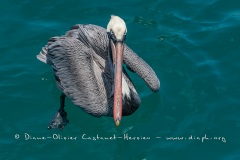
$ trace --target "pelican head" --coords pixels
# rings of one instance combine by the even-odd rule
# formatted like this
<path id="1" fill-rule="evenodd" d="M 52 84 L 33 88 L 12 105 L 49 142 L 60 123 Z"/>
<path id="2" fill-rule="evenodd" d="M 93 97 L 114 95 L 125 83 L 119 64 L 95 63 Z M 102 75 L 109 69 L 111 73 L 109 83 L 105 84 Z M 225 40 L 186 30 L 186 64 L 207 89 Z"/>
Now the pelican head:
<path id="1" fill-rule="evenodd" d="M 116 126 L 119 126 L 122 116 L 122 63 L 124 47 L 124 43 L 126 36 L 127 30 L 125 22 L 120 17 L 116 16 L 111 16 L 111 18 L 107 26 L 107 31 L 109 39 L 110 49 L 112 56 L 112 60 L 114 71 L 114 98 L 113 115 Z"/>
<path id="2" fill-rule="evenodd" d="M 116 42 L 117 41 L 124 41 L 126 37 L 127 30 L 126 25 L 124 21 L 124 20 L 117 16 L 112 15 L 110 20 L 107 26 L 107 32 L 108 34 L 110 39 Z"/>

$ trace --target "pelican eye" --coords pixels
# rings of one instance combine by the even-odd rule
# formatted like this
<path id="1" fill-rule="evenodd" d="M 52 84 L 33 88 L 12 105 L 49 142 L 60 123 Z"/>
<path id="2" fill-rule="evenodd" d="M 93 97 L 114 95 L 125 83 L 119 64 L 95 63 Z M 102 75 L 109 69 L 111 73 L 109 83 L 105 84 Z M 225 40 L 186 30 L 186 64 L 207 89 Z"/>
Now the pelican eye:
<path id="1" fill-rule="evenodd" d="M 114 35 L 114 33 L 111 29 L 110 31 L 110 34 L 113 35 Z"/>
<path id="2" fill-rule="evenodd" d="M 125 41 L 126 37 L 126 33 L 127 33 L 125 30 L 122 41 Z"/>
<path id="3" fill-rule="evenodd" d="M 117 39 L 113 31 L 111 29 L 109 33 L 108 31 L 108 35 L 109 39 L 112 39 L 114 41 L 112 42 L 117 42 Z"/>

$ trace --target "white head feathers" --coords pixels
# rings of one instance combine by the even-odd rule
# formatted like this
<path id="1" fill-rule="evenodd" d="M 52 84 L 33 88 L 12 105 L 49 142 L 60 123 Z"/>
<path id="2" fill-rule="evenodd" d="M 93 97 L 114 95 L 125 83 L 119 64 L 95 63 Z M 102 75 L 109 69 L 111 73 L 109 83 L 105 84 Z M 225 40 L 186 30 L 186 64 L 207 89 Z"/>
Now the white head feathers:
<path id="1" fill-rule="evenodd" d="M 118 40 L 121 40 L 123 36 L 127 31 L 126 25 L 124 21 L 124 20 L 117 16 L 112 15 L 110 20 L 107 26 L 107 32 L 110 32 L 112 30 Z"/>

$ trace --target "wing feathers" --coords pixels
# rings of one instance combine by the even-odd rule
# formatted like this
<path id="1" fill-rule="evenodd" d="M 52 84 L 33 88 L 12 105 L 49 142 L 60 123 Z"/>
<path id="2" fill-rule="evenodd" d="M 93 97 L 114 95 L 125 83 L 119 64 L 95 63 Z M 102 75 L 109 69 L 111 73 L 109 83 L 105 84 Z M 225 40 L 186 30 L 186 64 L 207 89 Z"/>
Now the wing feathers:
<path id="1" fill-rule="evenodd" d="M 83 45 L 80 41 L 74 38 L 68 37 L 62 37 L 54 43 L 48 47 L 48 55 L 47 53 L 48 58 L 52 63 L 52 65 L 55 69 L 55 75 L 58 77 L 60 85 L 60 89 L 62 88 L 64 93 L 71 98 L 74 103 L 82 108 L 87 112 L 95 116 L 106 115 L 107 113 L 105 105 L 98 87 L 94 73 L 93 68 L 93 64 L 92 51 L 88 48 Z"/>
<path id="2" fill-rule="evenodd" d="M 147 84 L 152 91 L 156 92 L 159 90 L 160 86 L 160 82 L 156 74 L 150 66 L 140 57 L 135 53 L 128 47 L 125 44 L 124 51 L 124 55 L 123 59 L 127 66 L 132 71 L 136 72 Z"/>

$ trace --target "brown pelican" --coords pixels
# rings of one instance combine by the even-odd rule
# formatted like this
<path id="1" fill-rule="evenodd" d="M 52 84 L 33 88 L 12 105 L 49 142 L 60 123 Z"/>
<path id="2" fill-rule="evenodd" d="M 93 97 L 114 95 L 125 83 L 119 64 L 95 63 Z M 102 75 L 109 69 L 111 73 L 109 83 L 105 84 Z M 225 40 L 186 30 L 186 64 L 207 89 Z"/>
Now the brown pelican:
<path id="1" fill-rule="evenodd" d="M 48 43 L 37 56 L 39 60 L 52 66 L 57 84 L 58 88 L 62 91 L 60 98 L 60 108 L 48 126 L 49 129 L 54 128 L 62 129 L 68 124 L 67 114 L 64 109 L 65 97 L 68 96 L 74 104 L 78 106 L 86 112 L 96 117 L 105 116 L 113 116 L 116 126 L 119 126 L 122 116 L 130 115 L 135 112 L 140 105 L 141 101 L 134 86 L 123 65 L 123 62 L 129 70 L 138 74 L 147 84 L 152 91 L 157 92 L 160 87 L 160 82 L 152 68 L 126 45 L 125 42 L 127 30 L 125 22 L 119 16 L 112 16 L 107 26 L 107 30 L 99 26 L 90 24 L 84 25 L 81 24 L 73 26 L 65 35 L 58 37 L 51 37 Z"/>

